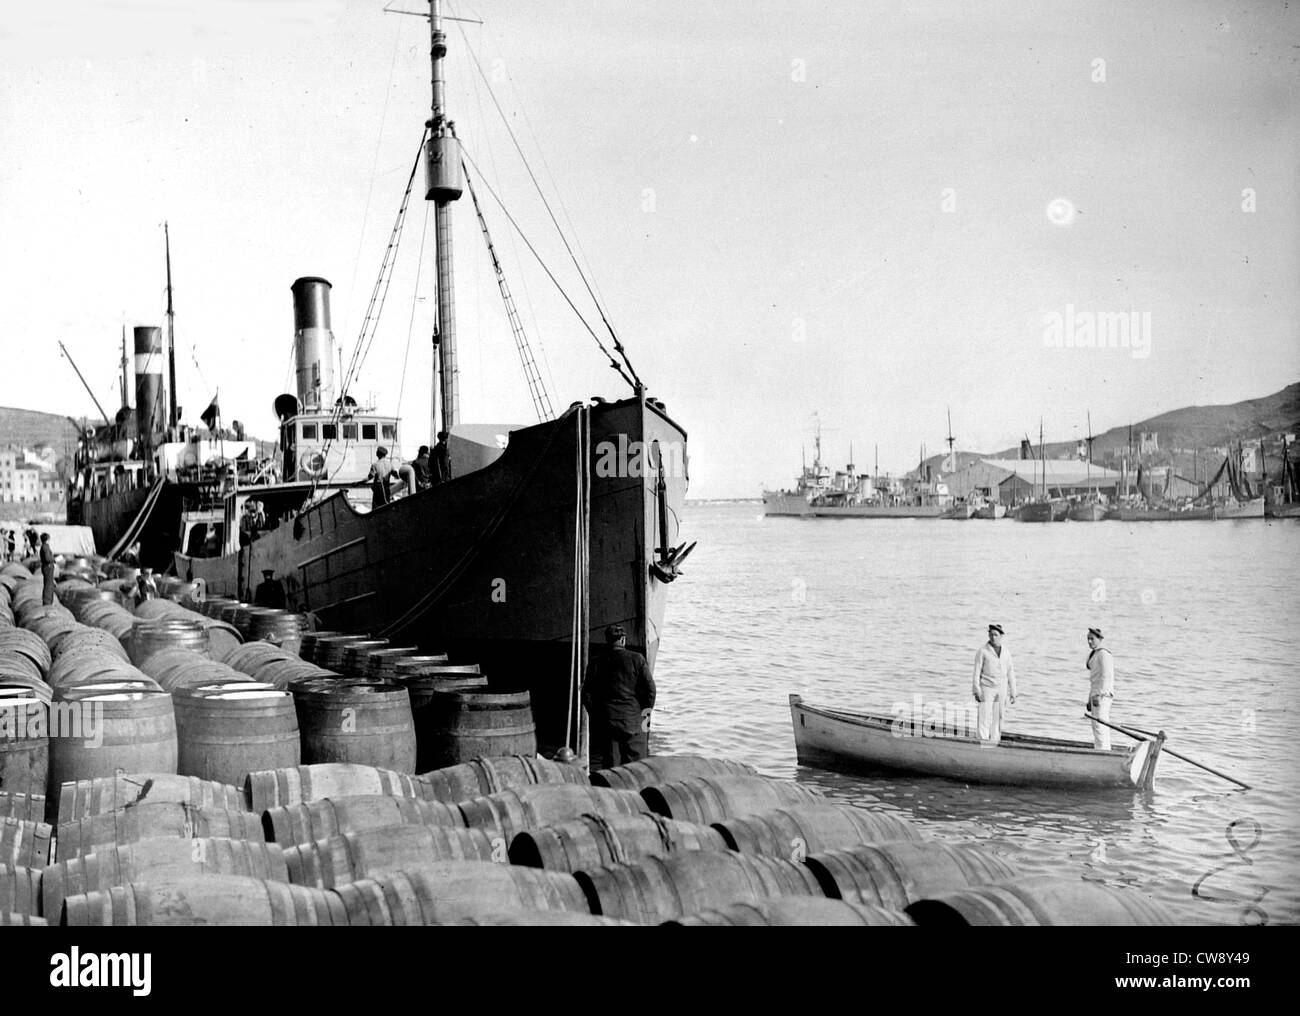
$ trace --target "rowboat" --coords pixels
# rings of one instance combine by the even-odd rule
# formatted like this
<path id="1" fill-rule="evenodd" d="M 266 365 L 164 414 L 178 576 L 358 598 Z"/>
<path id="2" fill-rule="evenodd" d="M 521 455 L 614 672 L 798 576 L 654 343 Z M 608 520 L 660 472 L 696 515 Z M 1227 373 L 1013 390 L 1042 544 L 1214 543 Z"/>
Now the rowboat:
<path id="1" fill-rule="evenodd" d="M 921 722 L 919 711 L 896 710 L 895 714 L 857 713 L 805 705 L 800 695 L 789 696 L 798 763 L 832 769 L 900 771 L 942 777 L 963 782 L 1063 788 L 1152 788 L 1158 759 L 1165 739 L 1163 733 L 1130 746 L 1101 750 L 1086 742 L 1003 732 L 997 745 L 972 736 L 966 714 Z"/>

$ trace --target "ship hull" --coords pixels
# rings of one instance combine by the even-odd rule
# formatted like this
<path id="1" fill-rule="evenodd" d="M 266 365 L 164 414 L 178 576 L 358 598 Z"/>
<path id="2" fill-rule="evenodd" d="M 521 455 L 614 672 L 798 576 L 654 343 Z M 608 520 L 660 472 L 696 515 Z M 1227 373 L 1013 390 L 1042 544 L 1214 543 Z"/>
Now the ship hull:
<path id="1" fill-rule="evenodd" d="M 577 552 L 579 414 L 572 410 L 558 420 L 513 432 L 507 450 L 489 466 L 369 512 L 355 510 L 341 491 L 329 495 L 235 553 L 205 558 L 175 553 L 176 574 L 205 582 L 208 594 L 250 599 L 266 568 L 282 582 L 288 607 L 313 613 L 321 629 L 356 632 L 450 654 L 454 662 L 479 662 L 493 690 L 531 692 L 540 749 L 549 752 L 578 740 L 570 690 Z M 666 602 L 667 584 L 650 572 L 658 549 L 677 543 L 686 489 L 685 433 L 664 414 L 637 399 L 591 407 L 589 465 L 591 477 L 587 641 L 601 644 L 606 625 L 623 624 L 630 648 L 645 653 L 653 668 Z M 645 462 L 664 463 L 666 533 L 660 533 L 659 474 Z M 639 446 L 656 450 L 643 458 Z"/>
<path id="2" fill-rule="evenodd" d="M 1265 512 L 1265 516 L 1269 518 L 1300 518 L 1300 502 L 1285 502 L 1266 505 Z"/>
<path id="3" fill-rule="evenodd" d="M 811 507 L 809 514 L 817 518 L 940 518 L 947 509 L 939 506 L 907 505 L 876 506 L 870 505 L 848 505 L 836 506 Z"/>
<path id="4" fill-rule="evenodd" d="M 1071 506 L 1069 516 L 1072 521 L 1087 522 L 1103 521 L 1107 516 L 1107 509 L 1099 503 L 1082 503 Z"/>
<path id="5" fill-rule="evenodd" d="M 995 520 L 1005 518 L 1008 513 L 1007 507 L 1000 503 L 986 505 L 976 510 L 974 518 L 982 520 Z"/>
<path id="6" fill-rule="evenodd" d="M 1184 511 L 1165 509 L 1118 507 L 1112 517 L 1125 522 L 1172 521 L 1213 521 L 1216 513 L 1214 508 L 1201 508 Z"/>
<path id="7" fill-rule="evenodd" d="M 804 495 L 788 491 L 781 491 L 775 492 L 765 491 L 763 495 L 764 516 L 796 516 L 803 517 L 811 514 L 808 498 Z"/>
<path id="8" fill-rule="evenodd" d="M 1265 506 L 1263 497 L 1232 505 L 1225 504 L 1215 507 L 1217 519 L 1261 519 L 1265 517 Z"/>

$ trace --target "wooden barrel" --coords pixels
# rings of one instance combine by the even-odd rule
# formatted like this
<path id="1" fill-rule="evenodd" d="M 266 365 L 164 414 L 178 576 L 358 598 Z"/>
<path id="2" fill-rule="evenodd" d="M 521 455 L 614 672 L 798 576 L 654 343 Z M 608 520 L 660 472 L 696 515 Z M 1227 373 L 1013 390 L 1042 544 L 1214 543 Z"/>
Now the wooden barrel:
<path id="1" fill-rule="evenodd" d="M 46 823 L 20 820 L 12 818 L 0 818 L 0 864 L 10 867 L 23 867 L 31 869 L 43 868 L 50 862 L 53 845 L 54 828 Z"/>
<path id="2" fill-rule="evenodd" d="M 50 923 L 44 918 L 23 914 L 12 913 L 0 910 L 0 927 L 17 926 L 46 926 Z"/>
<path id="3" fill-rule="evenodd" d="M 791 781 L 742 776 L 718 776 L 714 777 L 689 777 L 682 780 L 643 788 L 641 794 L 654 812 L 674 819 L 701 824 L 710 824 L 787 806 L 825 803 L 825 798 L 818 793 Z"/>
<path id="4" fill-rule="evenodd" d="M 248 676 L 227 665 L 188 649 L 172 649 L 156 653 L 143 662 L 141 669 L 169 692 L 221 680 L 232 682 L 251 680 Z"/>
<path id="5" fill-rule="evenodd" d="M 418 733 L 422 748 L 419 758 L 430 770 L 467 762 L 475 758 L 512 755 L 535 755 L 537 751 L 536 731 L 529 692 L 502 694 L 470 692 L 434 691 L 427 707 L 422 710 L 422 725 Z"/>
<path id="6" fill-rule="evenodd" d="M 369 654 L 374 651 L 389 648 L 390 642 L 386 639 L 364 639 L 349 643 L 344 647 L 342 655 L 342 671 L 346 676 L 363 678 L 370 676 L 370 663 Z"/>
<path id="7" fill-rule="evenodd" d="M 141 804 L 182 804 L 204 809 L 215 809 L 229 811 L 249 811 L 243 792 L 239 787 L 168 773 L 130 773 L 63 784 L 58 799 L 57 821 L 61 824 L 134 807 Z"/>
<path id="8" fill-rule="evenodd" d="M 829 851 L 809 856 L 805 863 L 817 879 L 827 897 L 900 910 L 919 900 L 949 891 L 1012 878 L 1017 874 L 1014 869 L 982 848 L 968 844 L 951 844 L 935 841 L 907 841 L 859 846 L 847 849 Z"/>
<path id="9" fill-rule="evenodd" d="M 300 657 L 309 662 L 314 660 L 316 647 L 319 640 L 344 634 L 336 631 L 322 630 L 320 631 L 304 631 L 298 651 Z"/>
<path id="10" fill-rule="evenodd" d="M 25 821 L 43 821 L 45 816 L 46 800 L 43 794 L 44 786 L 35 793 L 6 790 L 0 790 L 0 819 L 13 818 Z"/>
<path id="11" fill-rule="evenodd" d="M 366 676 L 388 679 L 394 679 L 397 673 L 396 666 L 398 661 L 420 654 L 418 647 L 389 647 L 375 650 L 368 654 L 369 670 Z"/>
<path id="12" fill-rule="evenodd" d="M 422 798 L 427 796 L 427 786 L 415 776 L 369 766 L 336 763 L 303 766 L 250 772 L 243 785 L 243 792 L 248 807 L 257 814 L 274 807 L 308 803 L 333 798 L 365 796 L 384 796 Z"/>
<path id="13" fill-rule="evenodd" d="M 487 678 L 477 673 L 463 673 L 452 675 L 405 672 L 399 669 L 395 678 L 407 688 L 410 698 L 417 739 L 416 771 L 421 773 L 450 767 L 456 763 L 446 763 L 447 751 L 446 716 L 445 703 L 435 703 L 435 693 L 463 692 L 486 693 L 488 686 Z"/>
<path id="14" fill-rule="evenodd" d="M 4 649 L 26 657 L 36 666 L 42 675 L 48 673 L 52 660 L 48 645 L 35 633 L 19 628 L 0 629 L 0 649 Z"/>
<path id="15" fill-rule="evenodd" d="M 455 803 L 523 786 L 566 783 L 588 785 L 587 775 L 578 766 L 546 760 L 538 757 L 511 756 L 502 758 L 478 758 L 466 763 L 423 773 L 417 778 L 427 787 L 426 799 Z"/>
<path id="16" fill-rule="evenodd" d="M 914 922 L 906 914 L 878 907 L 837 900 L 796 897 L 787 897 L 756 903 L 741 903 L 698 913 L 666 923 L 683 926 L 765 927 L 852 926 L 913 926 Z"/>
<path id="17" fill-rule="evenodd" d="M 394 682 L 349 679 L 337 680 L 316 679 L 292 685 L 302 746 L 302 761 L 308 764 L 331 763 L 350 763 L 414 773 L 416 768 L 416 737 L 409 697 L 404 687 Z"/>
<path id="18" fill-rule="evenodd" d="M 147 804 L 58 824 L 58 856 L 63 861 L 117 846 L 153 839 L 171 839 L 192 840 L 216 837 L 264 842 L 261 817 L 246 811 L 188 805 L 186 804 Z"/>
<path id="19" fill-rule="evenodd" d="M 0 790 L 20 794 L 38 794 L 44 792 L 48 784 L 49 766 L 49 705 L 35 689 L 22 688 L 0 696 Z"/>
<path id="20" fill-rule="evenodd" d="M 30 678 L 39 681 L 44 681 L 45 675 L 38 663 L 29 656 L 15 649 L 6 647 L 0 642 L 0 674 L 10 677 L 15 676 Z M 0 635 L 4 632 L 0 628 Z"/>
<path id="21" fill-rule="evenodd" d="M 618 789 L 639 790 L 648 786 L 676 781 L 690 777 L 735 775 L 746 776 L 757 776 L 757 771 L 747 764 L 726 759 L 717 759 L 694 755 L 666 755 L 648 757 L 626 765 L 592 772 L 591 785 Z"/>
<path id="22" fill-rule="evenodd" d="M 296 655 L 299 649 L 306 622 L 304 615 L 282 610 L 266 610 L 250 616 L 248 639 L 265 641 Z"/>
<path id="23" fill-rule="evenodd" d="M 726 851 L 727 845 L 718 830 L 706 826 L 684 823 L 649 814 L 606 816 L 586 814 L 572 821 L 520 831 L 510 843 L 509 856 L 511 864 L 570 872 L 586 870 L 689 850 Z"/>
<path id="24" fill-rule="evenodd" d="M 190 840 L 177 838 L 148 840 L 102 848 L 88 855 L 60 861 L 46 867 L 41 884 L 43 915 L 58 916 L 64 898 L 135 882 L 200 874 L 236 875 L 271 881 L 289 882 L 289 874 L 281 848 L 276 845 L 219 837 L 207 837 Z"/>
<path id="25" fill-rule="evenodd" d="M 72 656 L 65 656 L 50 667 L 47 679 L 50 687 L 74 687 L 103 676 L 144 676 L 142 671 L 130 664 L 124 664 L 117 657 L 101 652 L 83 652 Z"/>
<path id="26" fill-rule="evenodd" d="M 302 760 L 294 698 L 288 692 L 266 689 L 243 690 L 238 683 L 213 692 L 199 691 L 177 695 L 174 700 L 178 741 L 178 774 L 228 784 L 241 784 L 250 772 L 296 766 Z"/>
<path id="27" fill-rule="evenodd" d="M 203 874 L 152 880 L 66 897 L 60 923 L 70 926 L 290 926 L 347 925 L 347 914 L 339 898 L 330 892 L 292 884 L 231 875 Z"/>
<path id="28" fill-rule="evenodd" d="M 139 667 L 151 655 L 161 651 L 181 648 L 207 655 L 209 650 L 209 641 L 207 631 L 199 621 L 172 617 L 137 620 L 123 643 L 133 664 Z"/>
<path id="29" fill-rule="evenodd" d="M 44 869 L 36 869 L 19 866 L 10 866 L 0 862 L 0 912 L 38 916 L 42 915 L 42 877 Z"/>
<path id="30" fill-rule="evenodd" d="M 728 848 L 745 854 L 787 858 L 799 862 L 810 854 L 856 846 L 860 844 L 905 840 L 920 840 L 924 837 L 917 827 L 903 819 L 848 806 L 819 804 L 777 809 L 713 824 L 713 828 L 720 832 Z"/>
<path id="31" fill-rule="evenodd" d="M 284 846 L 293 846 L 348 833 L 403 824 L 451 827 L 465 827 L 464 817 L 456 806 L 404 797 L 376 796 L 359 796 L 269 808 L 261 815 L 266 839 Z"/>
<path id="32" fill-rule="evenodd" d="M 664 857 L 646 857 L 633 864 L 619 864 L 579 872 L 574 875 L 586 893 L 593 913 L 621 918 L 644 924 L 658 924 L 702 911 L 712 910 L 739 903 L 754 903 L 781 896 L 823 896 L 815 875 L 805 866 L 781 859 L 747 856 L 728 851 L 693 851 L 672 853 Z"/>
<path id="33" fill-rule="evenodd" d="M 367 640 L 369 636 L 356 634 L 342 635 L 327 635 L 319 633 L 313 642 L 311 662 L 336 672 L 342 673 L 345 648 L 352 643 Z"/>
<path id="34" fill-rule="evenodd" d="M 650 811 L 643 799 L 634 792 L 612 790 L 572 784 L 553 784 L 522 787 L 462 802 L 458 806 L 467 826 L 501 834 L 508 846 L 517 834 L 527 829 L 567 822 L 589 813 L 607 816 L 644 814 Z"/>
<path id="35" fill-rule="evenodd" d="M 973 886 L 928 896 L 907 906 L 907 914 L 920 926 L 1053 926 L 1057 925 L 1124 926 L 1167 926 L 1176 923 L 1174 916 L 1166 907 L 1136 890 L 1109 886 L 1076 878 L 1033 876 L 1002 883 Z"/>
<path id="36" fill-rule="evenodd" d="M 71 702 L 55 702 L 51 709 L 51 732 L 55 730 L 55 717 L 61 714 L 59 730 L 66 733 L 51 740 L 49 796 L 56 796 L 64 783 L 126 773 L 149 772 L 176 773 L 178 751 L 175 723 L 171 696 L 161 692 L 135 692 L 130 694 L 93 696 Z M 93 725 L 94 736 L 87 736 Z"/>
<path id="37" fill-rule="evenodd" d="M 572 875 L 486 862 L 446 861 L 423 865 L 417 869 L 392 871 L 339 886 L 334 892 L 343 903 L 353 925 L 431 925 L 478 914 L 512 910 L 562 910 L 588 914 L 588 901 Z"/>
<path id="38" fill-rule="evenodd" d="M 438 861 L 476 861 L 506 863 L 508 858 L 504 841 L 490 836 L 483 830 L 421 825 L 398 825 L 358 831 L 283 848 L 290 879 L 293 883 L 324 888 L 334 888 L 383 871 L 416 868 Z"/>

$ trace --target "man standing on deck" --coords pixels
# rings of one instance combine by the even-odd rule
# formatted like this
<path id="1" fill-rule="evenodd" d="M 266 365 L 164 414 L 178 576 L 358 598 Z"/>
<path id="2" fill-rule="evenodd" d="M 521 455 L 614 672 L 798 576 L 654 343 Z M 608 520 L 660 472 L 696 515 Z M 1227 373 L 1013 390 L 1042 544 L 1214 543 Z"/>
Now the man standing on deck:
<path id="1" fill-rule="evenodd" d="M 590 716 L 590 762 L 593 770 L 622 765 L 641 759 L 648 754 L 649 715 L 655 703 L 656 689 L 645 657 L 626 648 L 626 631 L 621 625 L 610 625 L 605 632 L 607 651 L 593 659 L 588 668 L 582 691 L 582 701 Z"/>
<path id="2" fill-rule="evenodd" d="M 386 461 L 387 451 L 385 447 L 379 447 L 376 451 L 376 456 L 366 480 L 370 484 L 372 491 L 372 510 L 391 503 L 392 499 L 389 489 L 389 484 L 394 473 L 391 463 Z"/>
<path id="3" fill-rule="evenodd" d="M 48 533 L 41 533 L 40 538 L 40 544 L 39 555 L 43 580 L 43 587 L 42 604 L 48 606 L 54 604 L 55 594 L 55 555 L 49 542 L 50 538 Z"/>
<path id="4" fill-rule="evenodd" d="M 428 446 L 420 445 L 417 457 L 410 463 L 414 472 L 417 491 L 429 489 L 432 485 L 432 477 L 429 454 L 430 450 Z"/>
<path id="5" fill-rule="evenodd" d="M 1095 749 L 1111 750 L 1110 728 L 1096 721 L 1108 721 L 1111 703 L 1113 699 L 1114 678 L 1113 657 L 1109 650 L 1102 645 L 1104 638 L 1100 628 L 1088 628 L 1087 641 L 1091 651 L 1086 663 L 1090 684 L 1090 695 L 1084 709 L 1093 717 L 1092 726 Z"/>
<path id="6" fill-rule="evenodd" d="M 437 440 L 432 452 L 431 462 L 432 480 L 434 484 L 442 483 L 451 479 L 451 472 L 448 441 L 449 435 L 447 431 L 440 431 L 437 436 Z"/>
<path id="7" fill-rule="evenodd" d="M 1000 741 L 1002 715 L 1005 703 L 1014 705 L 1017 695 L 1013 661 L 1009 649 L 1003 646 L 1003 627 L 999 624 L 989 624 L 988 641 L 976 651 L 973 680 L 973 694 L 978 704 L 978 731 L 981 739 L 996 744 Z"/>

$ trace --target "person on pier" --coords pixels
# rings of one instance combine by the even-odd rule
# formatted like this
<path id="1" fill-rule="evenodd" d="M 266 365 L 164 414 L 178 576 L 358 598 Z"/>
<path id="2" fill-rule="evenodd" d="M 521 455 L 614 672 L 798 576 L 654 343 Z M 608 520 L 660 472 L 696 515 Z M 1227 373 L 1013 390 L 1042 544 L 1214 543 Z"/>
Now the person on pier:
<path id="1" fill-rule="evenodd" d="M 608 768 L 636 761 L 648 755 L 649 720 L 656 698 L 656 689 L 647 660 L 640 653 L 626 649 L 626 632 L 622 625 L 610 625 L 605 632 L 607 650 L 589 663 L 582 691 L 582 701 L 590 716 L 590 761 L 592 770 Z"/>
<path id="2" fill-rule="evenodd" d="M 50 542 L 49 533 L 41 533 L 40 538 L 39 557 L 43 580 L 42 605 L 47 606 L 53 605 L 55 598 L 55 555 Z"/>
<path id="3" fill-rule="evenodd" d="M 987 642 L 978 649 L 975 660 L 972 689 L 978 705 L 978 732 L 981 739 L 996 745 L 1000 740 L 1002 715 L 1006 704 L 1015 704 L 1017 693 L 1013 659 L 1009 649 L 1003 645 L 1004 630 L 1000 624 L 989 624 Z"/>
<path id="4" fill-rule="evenodd" d="M 1090 682 L 1089 698 L 1084 708 L 1092 718 L 1092 727 L 1095 747 L 1104 750 L 1111 750 L 1110 728 L 1103 724 L 1109 720 L 1110 707 L 1114 696 L 1114 666 L 1112 653 L 1103 645 L 1104 637 L 1100 629 L 1094 627 L 1088 629 L 1086 638 L 1090 651 L 1086 664 Z"/>

